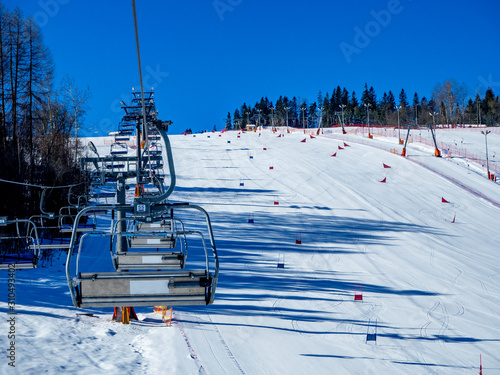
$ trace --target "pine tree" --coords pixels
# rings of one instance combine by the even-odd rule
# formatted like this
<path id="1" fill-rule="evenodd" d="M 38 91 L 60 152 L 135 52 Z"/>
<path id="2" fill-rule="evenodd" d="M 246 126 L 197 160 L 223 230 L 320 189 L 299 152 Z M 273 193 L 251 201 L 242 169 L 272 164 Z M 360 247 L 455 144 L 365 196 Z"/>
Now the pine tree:
<path id="1" fill-rule="evenodd" d="M 284 96 L 283 99 L 283 121 L 282 123 L 283 125 L 288 127 L 290 123 L 290 101 L 287 96 Z"/>
<path id="2" fill-rule="evenodd" d="M 240 128 L 244 128 L 248 124 L 249 114 L 249 109 L 246 104 L 247 103 L 243 103 L 243 104 L 240 111 L 241 115 L 241 117 Z"/>
<path id="3" fill-rule="evenodd" d="M 388 109 L 388 97 L 387 93 L 384 92 L 382 99 L 379 104 L 379 117 L 382 123 L 388 123 L 387 119 Z"/>
<path id="4" fill-rule="evenodd" d="M 364 106 L 370 104 L 370 95 L 369 90 L 366 83 L 365 82 L 364 90 L 362 94 L 361 100 L 361 104 Z"/>
<path id="5" fill-rule="evenodd" d="M 331 111 L 331 122 L 334 123 L 335 123 L 335 113 L 338 109 L 338 106 L 335 93 L 336 93 L 336 90 L 334 90 L 329 102 L 329 107 Z"/>
<path id="6" fill-rule="evenodd" d="M 296 97 L 294 96 L 291 101 L 290 104 L 289 116 L 289 120 L 294 127 L 297 126 L 298 123 L 297 118 L 298 120 L 299 108 L 298 102 Z"/>
<path id="7" fill-rule="evenodd" d="M 314 102 L 309 106 L 308 113 L 309 115 L 308 120 L 309 118 L 308 123 L 311 124 L 310 127 L 315 127 L 317 116 L 317 104 L 318 103 Z"/>
<path id="8" fill-rule="evenodd" d="M 396 107 L 396 103 L 394 95 L 392 92 L 393 91 L 389 91 L 387 95 L 387 111 L 388 113 L 392 113 L 395 111 Z"/>
<path id="9" fill-rule="evenodd" d="M 471 100 L 473 99 L 469 99 L 466 109 L 465 114 L 467 121 L 468 124 L 473 124 L 475 116 L 474 115 L 475 111 L 474 110 L 474 102 Z"/>
<path id="10" fill-rule="evenodd" d="M 484 110 L 482 108 L 482 101 L 480 97 L 479 93 L 477 93 L 474 102 L 474 110 L 476 115 L 475 122 L 477 124 L 481 124 L 482 122 L 482 117 L 481 112 L 485 113 L 484 112 Z"/>
<path id="11" fill-rule="evenodd" d="M 351 118 L 353 119 L 349 122 L 352 123 L 356 123 L 359 121 L 360 113 L 359 105 L 358 100 L 357 100 L 355 91 L 353 91 L 351 95 L 350 108 L 349 107 Z"/>
<path id="12" fill-rule="evenodd" d="M 333 101 L 333 105 L 332 109 L 335 111 L 339 111 L 340 110 L 340 106 L 342 103 L 342 91 L 340 87 L 341 86 L 337 86 L 336 90 L 334 91 L 334 95 L 332 95 Z"/>
<path id="13" fill-rule="evenodd" d="M 399 95 L 399 105 L 403 108 L 401 109 L 405 109 L 407 108 L 409 104 L 407 98 L 407 96 L 404 89 L 402 89 Z"/>
<path id="14" fill-rule="evenodd" d="M 324 99 L 322 93 L 322 92 L 320 89 L 317 96 L 317 101 L 318 105 L 321 105 L 322 104 Z"/>
<path id="15" fill-rule="evenodd" d="M 376 111 L 377 107 L 377 96 L 376 96 L 374 88 L 371 86 L 368 92 L 368 102 L 371 106 L 371 110 Z"/>
<path id="16" fill-rule="evenodd" d="M 402 89 L 399 95 L 399 105 L 400 109 L 399 113 L 401 122 L 404 123 L 408 121 L 408 108 L 409 104 L 408 102 L 406 93 L 404 89 Z"/>
<path id="17" fill-rule="evenodd" d="M 343 88 L 342 92 L 341 103 L 341 104 L 346 105 L 349 103 L 349 92 L 345 89 L 347 88 Z"/>
<path id="18" fill-rule="evenodd" d="M 490 126 L 494 125 L 499 122 L 500 116 L 500 105 L 498 97 L 495 97 L 492 89 L 488 88 L 485 93 L 484 99 L 483 101 L 485 110 L 484 115 L 486 121 L 486 125 Z"/>
<path id="19" fill-rule="evenodd" d="M 431 119 L 429 103 L 426 97 L 424 95 L 420 101 L 420 108 L 419 119 L 418 121 L 423 124 L 427 124 L 431 123 L 432 117 Z"/>
<path id="20" fill-rule="evenodd" d="M 419 98 L 417 93 L 415 92 L 413 99 L 413 113 L 415 124 L 418 124 L 418 119 L 420 106 L 419 103 L 420 103 Z"/>
<path id="21" fill-rule="evenodd" d="M 285 119 L 286 114 L 284 101 L 282 96 L 280 96 L 277 101 L 276 104 L 276 109 L 275 113 L 276 115 L 275 122 L 275 126 L 282 125 L 284 125 Z"/>
<path id="22" fill-rule="evenodd" d="M 328 92 L 327 92 L 323 100 L 323 113 L 322 111 L 323 116 L 322 121 L 323 127 L 327 127 L 330 126 L 330 119 L 331 113 L 329 96 Z"/>

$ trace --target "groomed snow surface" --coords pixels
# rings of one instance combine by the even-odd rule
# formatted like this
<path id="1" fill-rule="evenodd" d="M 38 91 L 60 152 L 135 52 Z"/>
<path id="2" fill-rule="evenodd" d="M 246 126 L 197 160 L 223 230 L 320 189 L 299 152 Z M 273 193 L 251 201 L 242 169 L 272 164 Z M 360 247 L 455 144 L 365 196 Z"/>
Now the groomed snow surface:
<path id="1" fill-rule="evenodd" d="M 7 272 L 0 278 L 1 346 L 0 373 L 5 374 L 294 374 L 478 374 L 481 354 L 484 374 L 500 374 L 500 207 L 500 184 L 487 180 L 480 167 L 475 171 L 458 158 L 435 158 L 433 148 L 410 143 L 407 159 L 381 148 L 402 148 L 383 136 L 368 141 L 360 135 L 344 136 L 338 132 L 312 138 L 301 131 L 276 133 L 266 130 L 254 133 L 230 132 L 171 136 L 178 185 L 170 201 L 187 201 L 204 207 L 211 216 L 221 267 L 214 305 L 174 308 L 174 324 L 168 328 L 151 308 L 136 308 L 140 320 L 124 325 L 111 321 L 112 309 L 77 309 L 72 306 L 64 271 L 64 253 L 39 269 L 16 271 L 15 369 L 8 365 Z M 109 248 L 95 245 L 81 250 L 86 272 L 96 265 L 110 267 Z M 488 139 L 490 152 L 500 151 L 500 135 L 492 133 Z M 479 149 L 484 138 L 475 135 L 471 141 Z M 193 227 L 202 226 L 194 217 L 188 221 Z M 355 290 L 359 295 L 362 287 L 362 301 L 354 301 Z M 278 259 L 285 267 L 277 268 Z"/>

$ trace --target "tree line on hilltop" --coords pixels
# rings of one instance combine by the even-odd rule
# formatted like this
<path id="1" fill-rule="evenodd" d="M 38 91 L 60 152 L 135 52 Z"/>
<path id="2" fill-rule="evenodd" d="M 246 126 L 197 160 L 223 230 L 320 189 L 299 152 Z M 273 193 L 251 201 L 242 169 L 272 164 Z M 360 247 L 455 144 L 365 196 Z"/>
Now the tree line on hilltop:
<path id="1" fill-rule="evenodd" d="M 234 110 L 233 115 L 229 111 L 224 121 L 226 129 L 237 129 L 244 128 L 248 124 L 275 126 L 310 127 L 324 126 L 329 127 L 343 124 L 366 124 L 394 126 L 412 124 L 422 125 L 429 124 L 485 124 L 489 126 L 500 124 L 500 97 L 495 95 L 491 88 L 487 89 L 482 99 L 477 93 L 474 100 L 468 96 L 469 91 L 465 85 L 451 79 L 436 85 L 430 98 L 421 97 L 415 92 L 411 98 L 403 88 L 397 96 L 391 91 L 383 93 L 382 97 L 378 99 L 374 89 L 366 84 L 359 100 L 357 94 L 339 86 L 330 94 L 319 92 L 317 100 L 311 103 L 306 100 L 295 97 L 291 99 L 286 96 L 280 96 L 274 104 L 266 97 L 262 97 L 253 107 L 244 103 L 241 107 Z"/>
<path id="2" fill-rule="evenodd" d="M 54 64 L 49 50 L 44 46 L 41 31 L 32 18 L 26 18 L 18 8 L 10 12 L 0 2 L 0 166 L 0 179 L 20 183 L 14 184 L 0 181 L 1 190 L 0 199 L 0 215 L 25 217 L 39 212 L 41 189 L 30 185 L 38 185 L 51 186 L 73 184 L 81 180 L 80 174 L 77 164 L 78 147 L 73 136 L 82 122 L 87 108 L 86 104 L 89 94 L 88 90 L 79 90 L 72 79 L 66 77 L 57 87 L 54 76 Z M 58 201 L 57 206 L 67 205 L 67 198 L 59 192 L 52 194 L 51 200 Z"/>

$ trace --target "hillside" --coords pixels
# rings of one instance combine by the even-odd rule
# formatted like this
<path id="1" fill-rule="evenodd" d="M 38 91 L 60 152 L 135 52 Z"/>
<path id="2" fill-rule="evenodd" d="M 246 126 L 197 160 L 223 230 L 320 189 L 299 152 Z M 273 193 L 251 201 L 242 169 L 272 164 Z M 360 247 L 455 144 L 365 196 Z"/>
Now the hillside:
<path id="1" fill-rule="evenodd" d="M 259 133 L 212 133 L 171 137 L 178 184 L 171 200 L 199 204 L 210 213 L 221 264 L 215 303 L 211 306 L 174 308 L 174 324 L 168 328 L 151 308 L 137 308 L 140 320 L 127 326 L 111 322 L 112 309 L 73 309 L 63 267 L 64 255 L 44 267 L 16 272 L 16 310 L 17 314 L 16 368 L 14 373 L 5 360 L 0 363 L 0 372 L 26 374 L 52 373 L 101 374 L 135 373 L 164 374 L 453 374 L 478 373 L 480 353 L 483 360 L 483 374 L 500 373 L 500 304 L 500 263 L 498 255 L 500 212 L 500 185 L 485 178 L 480 167 L 471 168 L 460 158 L 434 158 L 432 147 L 411 143 L 407 159 L 387 151 L 398 147 L 396 139 L 382 136 L 369 141 L 359 135 L 330 133 L 315 138 L 298 132 L 290 134 L 266 130 Z M 80 252 L 86 268 L 110 266 L 109 249 L 97 242 Z M 497 133 L 488 137 L 491 152 L 499 151 L 500 139 Z M 473 150 L 483 150 L 477 133 L 469 141 Z M 109 148 L 102 137 L 93 140 L 104 154 Z M 203 223 L 189 216 L 185 222 L 195 229 Z M 461 139 L 463 135 L 450 129 L 446 139 Z M 4 291 L 0 303 L 2 315 L 8 310 Z M 0 279 L 0 289 L 7 290 L 5 278 Z M 365 340 L 376 331 L 376 341 Z M 362 301 L 353 300 L 362 290 Z M 94 316 L 76 315 L 86 311 Z"/>

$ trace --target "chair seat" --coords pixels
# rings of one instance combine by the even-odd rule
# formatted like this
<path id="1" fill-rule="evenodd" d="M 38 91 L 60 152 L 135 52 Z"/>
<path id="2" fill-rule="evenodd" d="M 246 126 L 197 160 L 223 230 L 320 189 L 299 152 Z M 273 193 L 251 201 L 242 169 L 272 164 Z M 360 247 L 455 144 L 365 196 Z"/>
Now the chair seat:
<path id="1" fill-rule="evenodd" d="M 78 303 L 80 307 L 123 306 L 186 305 L 203 305 L 208 303 L 213 280 L 211 275 L 207 276 L 205 270 L 198 271 L 176 270 L 175 271 L 135 272 L 81 273 L 77 281 L 80 283 L 77 294 Z"/>

